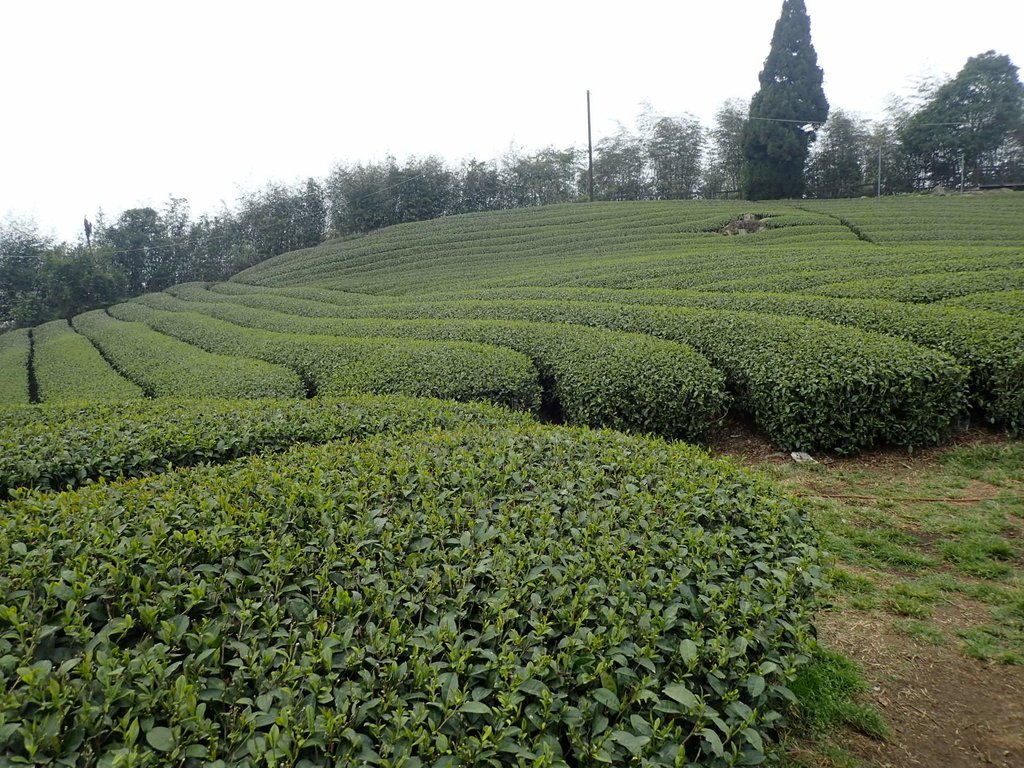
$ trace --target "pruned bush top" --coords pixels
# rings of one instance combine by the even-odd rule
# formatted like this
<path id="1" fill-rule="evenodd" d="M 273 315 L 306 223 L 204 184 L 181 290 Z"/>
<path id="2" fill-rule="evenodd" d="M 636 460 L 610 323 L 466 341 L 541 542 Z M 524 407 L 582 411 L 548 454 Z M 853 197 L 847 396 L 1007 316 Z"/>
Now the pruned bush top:
<path id="1" fill-rule="evenodd" d="M 105 765 L 119 756 L 134 764 L 321 765 L 726 765 L 758 763 L 806 641 L 819 564 L 806 517 L 765 483 L 688 446 L 620 434 L 525 426 L 436 431 L 303 448 L 290 453 L 54 495 L 27 495 L 5 504 L 0 525 L 0 673 L 7 682 L 0 704 L 0 727 L 8 756 Z"/>

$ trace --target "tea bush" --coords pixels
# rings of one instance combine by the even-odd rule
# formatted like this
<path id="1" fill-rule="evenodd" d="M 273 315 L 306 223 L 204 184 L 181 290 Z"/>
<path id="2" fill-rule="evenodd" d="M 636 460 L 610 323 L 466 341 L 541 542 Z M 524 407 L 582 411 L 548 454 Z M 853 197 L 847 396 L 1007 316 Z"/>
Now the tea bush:
<path id="1" fill-rule="evenodd" d="M 224 397 L 229 398 L 254 397 L 293 397 L 303 394 L 302 382 L 295 373 L 283 367 L 244 357 L 212 354 L 157 332 L 140 323 L 125 322 L 111 317 L 100 309 L 76 316 L 72 321 L 73 327 L 96 345 L 119 373 L 139 385 L 148 396 L 168 396 L 180 398 Z"/>
<path id="2" fill-rule="evenodd" d="M 551 291 L 559 300 L 530 300 L 514 291 L 494 295 L 511 295 L 515 298 L 460 302 L 382 303 L 369 306 L 324 305 L 323 318 L 308 317 L 313 310 L 308 300 L 281 298 L 280 305 L 284 310 L 299 302 L 307 317 L 292 317 L 266 309 L 232 308 L 226 304 L 192 304 L 219 316 L 266 326 L 285 324 L 336 333 L 370 333 L 387 321 L 342 320 L 335 317 L 425 318 L 450 330 L 469 322 L 550 321 L 569 328 L 584 325 L 642 334 L 633 338 L 657 337 L 683 342 L 699 351 L 724 374 L 740 408 L 747 410 L 774 441 L 785 449 L 853 452 L 882 442 L 913 446 L 938 443 L 947 438 L 966 407 L 966 372 L 946 355 L 885 336 L 801 318 L 633 304 L 576 301 L 572 290 Z"/>
<path id="3" fill-rule="evenodd" d="M 471 292 L 467 296 L 480 299 L 511 301 L 529 299 L 564 302 L 589 301 L 755 312 L 806 317 L 904 339 L 914 344 L 943 352 L 968 370 L 969 403 L 979 410 L 990 423 L 1018 432 L 1024 427 L 1024 330 L 1016 319 L 1000 313 L 940 305 L 914 305 L 890 301 L 760 293 L 715 293 L 691 291 L 677 291 L 577 289 L 513 289 L 494 292 Z"/>
<path id="4" fill-rule="evenodd" d="M 143 392 L 139 386 L 121 376 L 107 363 L 88 339 L 74 331 L 65 320 L 56 320 L 33 329 L 34 353 L 33 360 L 39 400 L 46 403 L 73 401 L 117 401 L 143 397 Z"/>
<path id="5" fill-rule="evenodd" d="M 0 404 L 27 404 L 29 400 L 29 382 L 28 375 L 31 344 L 28 329 L 19 329 L 0 335 Z"/>
<path id="6" fill-rule="evenodd" d="M 360 764 L 391 766 L 749 765 L 763 761 L 766 743 L 791 695 L 785 686 L 805 658 L 820 563 L 806 515 L 760 480 L 685 445 L 624 435 L 532 426 L 438 431 L 303 448 L 282 454 L 53 495 L 24 495 L 3 504 L 0 525 L 0 732 L 10 761 L 73 764 L 287 765 Z"/>
<path id="7" fill-rule="evenodd" d="M 297 443 L 321 443 L 346 437 L 361 438 L 378 433 L 397 434 L 429 428 L 451 428 L 470 425 L 519 426 L 533 422 L 529 416 L 482 403 L 462 404 L 429 399 L 367 395 L 342 398 L 318 398 L 310 400 L 147 400 L 105 405 L 46 405 L 0 408 L 0 499 L 16 488 L 67 489 L 102 478 L 109 480 L 138 477 L 207 462 L 222 462 L 251 454 L 283 450 Z"/>
<path id="8" fill-rule="evenodd" d="M 322 395 L 340 395 L 360 393 L 399 394 L 447 398 L 457 400 L 486 400 L 524 410 L 538 410 L 541 402 L 541 387 L 538 372 L 527 357 L 514 351 L 482 344 L 448 341 L 349 338 L 257 330 L 242 327 L 200 314 L 163 312 L 130 302 L 110 309 L 118 317 L 146 322 L 152 327 L 203 349 L 223 354 L 246 355 L 289 367 L 302 376 L 309 390 Z"/>
<path id="9" fill-rule="evenodd" d="M 165 297 L 158 304 L 186 309 L 194 307 L 210 317 L 148 309 L 138 304 L 124 305 L 125 309 L 155 327 L 202 346 L 218 335 L 238 340 L 231 342 L 255 355 L 271 329 L 344 337 L 373 337 L 363 342 L 371 348 L 389 343 L 385 337 L 426 340 L 469 341 L 520 352 L 530 358 L 542 376 L 549 400 L 556 405 L 568 423 L 655 433 L 674 438 L 700 439 L 726 410 L 723 376 L 689 346 L 646 336 L 548 323 L 443 320 L 407 322 L 391 320 L 342 321 L 326 318 L 318 321 L 224 302 L 220 303 L 185 302 Z M 285 353 L 293 355 L 296 366 L 317 358 L 291 344 Z M 230 322 L 218 323 L 213 316 Z"/>

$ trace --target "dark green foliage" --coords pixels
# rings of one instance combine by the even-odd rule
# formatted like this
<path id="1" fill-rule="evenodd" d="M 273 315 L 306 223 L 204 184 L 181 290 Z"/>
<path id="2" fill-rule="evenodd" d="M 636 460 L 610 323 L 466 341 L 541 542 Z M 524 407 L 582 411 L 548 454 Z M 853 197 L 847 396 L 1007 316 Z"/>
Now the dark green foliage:
<path id="1" fill-rule="evenodd" d="M 107 405 L 27 406 L 0 409 L 0 499 L 13 488 L 66 489 L 96 480 L 138 477 L 207 462 L 222 462 L 248 455 L 283 450 L 299 443 L 321 443 L 346 437 L 360 438 L 379 433 L 398 434 L 430 428 L 451 428 L 459 426 L 522 426 L 533 422 L 528 416 L 485 404 L 458 404 L 436 400 L 364 395 L 344 398 L 317 398 L 310 400 L 146 400 Z"/>
<path id="2" fill-rule="evenodd" d="M 98 310 L 75 317 L 72 322 L 75 329 L 95 344 L 119 374 L 140 386 L 148 396 L 185 398 L 192 397 L 283 397 L 298 396 L 303 393 L 302 382 L 295 373 L 283 367 L 245 357 L 212 354 L 157 332 L 140 323 L 123 322 Z"/>
<path id="3" fill-rule="evenodd" d="M 804 170 L 814 130 L 805 130 L 805 125 L 815 128 L 827 120 L 828 104 L 822 87 L 823 77 L 811 40 L 810 23 L 803 0 L 784 0 L 780 17 L 776 24 L 769 53 L 759 77 L 760 89 L 752 99 L 749 116 L 744 129 L 744 162 L 741 174 L 743 198 L 753 200 L 801 198 L 805 189 Z"/>
<path id="4" fill-rule="evenodd" d="M 31 348 L 31 343 L 28 330 L 15 330 L 0 335 L 0 405 L 16 405 L 29 403 L 29 363 Z"/>
<path id="5" fill-rule="evenodd" d="M 1008 161 L 1015 160 L 1019 169 L 1020 157 L 1012 158 L 999 151 L 1008 141 L 1012 142 L 1024 116 L 1024 86 L 1018 78 L 1018 69 L 1007 56 L 989 51 L 970 58 L 955 78 L 939 87 L 925 107 L 911 116 L 902 131 L 901 137 L 906 151 L 917 159 L 921 182 L 928 186 L 939 184 L 955 187 L 959 185 L 962 169 L 966 182 L 975 185 L 988 181 L 1021 181 L 1015 178 L 1005 178 L 1008 169 L 1002 166 Z"/>
<path id="6" fill-rule="evenodd" d="M 56 320 L 37 327 L 32 330 L 34 344 L 33 365 L 38 388 L 38 401 L 48 403 L 78 401 L 118 401 L 142 397 L 143 393 L 139 386 L 120 375 L 107 363 L 89 340 L 72 329 L 66 320 Z"/>
<path id="7" fill-rule="evenodd" d="M 760 481 L 688 447 L 614 434 L 539 428 L 489 428 L 345 442 L 57 495 L 28 495 L 5 504 L 0 519 L 0 722 L 7 757 L 31 762 L 167 764 L 292 765 L 573 765 L 624 764 L 716 766 L 759 763 L 770 731 L 791 695 L 785 686 L 805 658 L 820 567 L 806 516 Z"/>
<path id="8" fill-rule="evenodd" d="M 123 291 L 122 281 L 107 257 L 80 246 L 59 245 L 39 231 L 32 221 L 9 221 L 0 225 L 0 328 L 10 323 L 23 328 L 58 317 L 65 317 L 101 306 L 120 297 Z"/>
<path id="9" fill-rule="evenodd" d="M 134 304 L 115 311 L 130 311 L 163 330 L 199 344 L 212 342 L 214 320 L 187 319 L 181 311 L 192 309 L 229 321 L 218 325 L 219 333 L 246 339 L 251 351 L 269 342 L 272 329 L 321 334 L 325 337 L 373 337 L 363 342 L 372 347 L 386 343 L 386 337 L 474 342 L 515 350 L 530 358 L 544 381 L 546 397 L 568 423 L 654 433 L 681 439 L 700 439 L 723 414 L 728 403 L 722 375 L 689 346 L 637 334 L 627 334 L 541 322 L 496 321 L 484 313 L 485 319 L 401 319 L 432 317 L 429 311 L 398 306 L 391 312 L 369 306 L 355 313 L 320 303 L 320 318 L 283 314 L 295 302 L 309 313 L 317 303 L 265 295 L 259 308 L 234 305 L 230 301 L 195 303 L 151 296 L 139 300 L 179 311 L 161 314 Z M 316 358 L 293 350 L 297 364 Z"/>
<path id="10" fill-rule="evenodd" d="M 164 223 L 156 209 L 147 207 L 130 209 L 123 212 L 114 224 L 99 233 L 101 242 L 110 246 L 114 253 L 114 262 L 124 273 L 128 295 L 135 295 L 147 289 L 160 289 L 174 283 L 173 262 L 169 254 L 162 253 L 168 246 Z"/>

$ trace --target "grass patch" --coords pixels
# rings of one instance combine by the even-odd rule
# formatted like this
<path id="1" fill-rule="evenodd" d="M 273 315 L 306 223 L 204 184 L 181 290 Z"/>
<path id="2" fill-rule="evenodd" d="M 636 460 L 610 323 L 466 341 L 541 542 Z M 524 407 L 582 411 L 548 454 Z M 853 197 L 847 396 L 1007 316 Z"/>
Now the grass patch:
<path id="1" fill-rule="evenodd" d="M 965 657 L 1006 664 L 1024 664 L 1024 533 L 1019 522 L 1024 518 L 1024 441 L 1009 440 L 950 449 L 929 456 L 900 458 L 889 455 L 853 461 L 842 460 L 810 466 L 787 464 L 770 466 L 769 473 L 795 493 L 810 496 L 809 506 L 823 546 L 836 561 L 830 575 L 837 610 L 852 609 L 875 613 L 881 623 L 924 645 L 952 645 Z M 843 764 L 826 758 L 816 746 L 817 765 Z M 942 500 L 959 498 L 981 499 L 967 504 Z M 936 603 L 950 603 L 936 618 Z M 835 495 L 864 498 L 822 498 Z"/>
<path id="2" fill-rule="evenodd" d="M 995 623 L 974 627 L 958 633 L 965 643 L 965 653 L 973 658 L 1009 664 L 1024 664 L 1024 594 L 1018 593 L 1001 607 L 994 611 L 993 616 Z"/>
<path id="3" fill-rule="evenodd" d="M 968 575 L 984 578 L 1000 578 L 1011 574 L 1013 569 L 1009 562 L 1015 555 L 1015 550 L 1011 543 L 1001 536 L 980 532 L 968 532 L 958 539 L 944 542 L 938 546 L 938 550 L 945 560 L 955 565 L 957 569 Z"/>
<path id="4" fill-rule="evenodd" d="M 919 643 L 941 646 L 946 644 L 947 638 L 945 634 L 927 623 L 914 619 L 902 619 L 893 622 L 893 627 L 896 631 L 906 635 Z"/>
<path id="5" fill-rule="evenodd" d="M 810 663 L 802 667 L 790 687 L 797 699 L 794 729 L 806 734 L 819 736 L 846 725 L 875 739 L 885 739 L 888 735 L 888 729 L 880 713 L 873 706 L 859 702 L 858 697 L 867 691 L 868 686 L 857 664 L 844 655 L 818 645 L 813 652 Z"/>
<path id="6" fill-rule="evenodd" d="M 942 466 L 951 471 L 971 479 L 996 485 L 1003 485 L 1009 482 L 1024 482 L 1024 443 L 1014 443 L 978 446 L 956 449 L 944 455 L 940 460 Z"/>

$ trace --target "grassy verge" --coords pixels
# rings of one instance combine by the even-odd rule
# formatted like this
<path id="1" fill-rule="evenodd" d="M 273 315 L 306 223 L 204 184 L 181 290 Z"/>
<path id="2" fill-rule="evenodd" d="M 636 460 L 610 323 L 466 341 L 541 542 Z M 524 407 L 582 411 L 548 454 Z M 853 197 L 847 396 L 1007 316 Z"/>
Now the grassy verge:
<path id="1" fill-rule="evenodd" d="M 845 766 L 882 765 L 897 752 L 927 749 L 926 740 L 914 734 L 935 725 L 938 745 L 943 746 L 942 726 L 955 727 L 957 711 L 970 712 L 985 703 L 985 677 L 1024 678 L 1024 442 L 977 434 L 968 444 L 916 454 L 878 453 L 854 459 L 824 460 L 817 464 L 770 463 L 761 467 L 792 492 L 808 499 L 825 547 L 835 556 L 833 610 L 822 617 L 827 649 L 838 645 L 839 654 L 823 648 L 794 690 L 801 705 L 787 738 L 788 761 L 791 766 Z M 1013 743 L 998 745 L 998 752 L 1016 760 L 1016 748 L 1024 749 L 1024 734 L 1011 733 Z M 1009 699 L 1007 718 L 1020 718 L 1024 705 Z M 876 704 L 897 734 L 889 744 Z M 866 685 L 848 658 L 865 666 Z M 912 699 L 914 683 L 928 695 Z M 945 685 L 951 689 L 944 697 L 936 694 Z M 864 734 L 877 742 L 866 748 Z M 909 712 L 914 721 L 899 722 Z"/>

